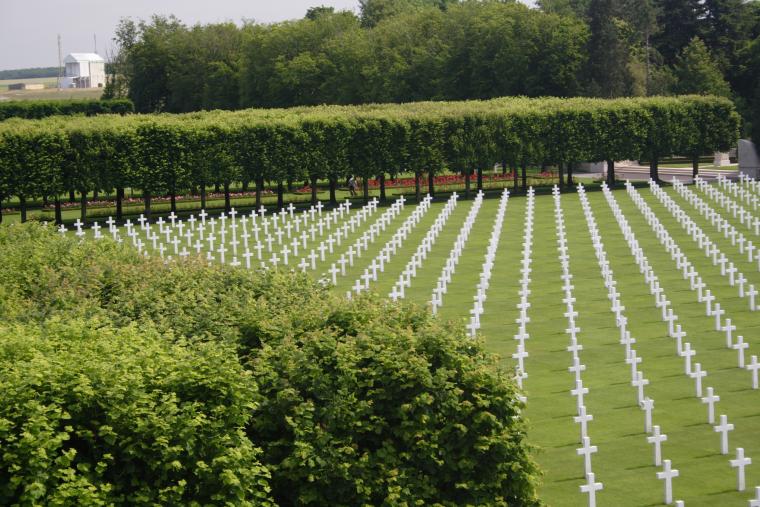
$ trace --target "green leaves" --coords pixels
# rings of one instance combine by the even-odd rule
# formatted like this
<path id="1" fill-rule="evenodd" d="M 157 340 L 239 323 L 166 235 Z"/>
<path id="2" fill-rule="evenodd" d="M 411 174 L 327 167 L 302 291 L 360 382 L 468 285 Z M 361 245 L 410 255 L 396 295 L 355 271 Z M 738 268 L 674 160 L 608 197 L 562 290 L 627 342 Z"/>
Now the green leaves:
<path id="1" fill-rule="evenodd" d="M 478 343 L 467 339 L 462 328 L 439 322 L 421 308 L 392 304 L 373 295 L 347 302 L 304 275 L 275 272 L 258 273 L 192 261 L 169 265 L 139 256 L 134 250 L 108 241 L 80 243 L 40 225 L 0 227 L 0 390 L 0 471 L 0 503 L 86 503 L 90 505 L 274 505 L 316 504 L 321 505 L 536 505 L 537 468 L 531 457 L 514 385 L 500 373 Z"/>

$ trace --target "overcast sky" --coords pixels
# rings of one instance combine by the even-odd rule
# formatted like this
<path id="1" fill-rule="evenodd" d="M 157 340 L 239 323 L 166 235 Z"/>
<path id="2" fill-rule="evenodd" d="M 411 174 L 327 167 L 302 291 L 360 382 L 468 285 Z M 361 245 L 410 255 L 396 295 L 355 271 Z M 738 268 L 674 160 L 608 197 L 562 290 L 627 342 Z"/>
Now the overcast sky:
<path id="1" fill-rule="evenodd" d="M 302 18 L 309 6 L 322 5 L 358 11 L 358 0 L 0 0 L 0 70 L 19 68 L 57 66 L 57 34 L 61 34 L 63 55 L 73 52 L 91 52 L 94 46 L 93 33 L 97 36 L 97 50 L 102 56 L 111 44 L 114 29 L 121 17 L 148 18 L 153 14 L 173 14 L 187 24 L 227 21 L 239 22 L 244 18 L 264 22 Z"/>

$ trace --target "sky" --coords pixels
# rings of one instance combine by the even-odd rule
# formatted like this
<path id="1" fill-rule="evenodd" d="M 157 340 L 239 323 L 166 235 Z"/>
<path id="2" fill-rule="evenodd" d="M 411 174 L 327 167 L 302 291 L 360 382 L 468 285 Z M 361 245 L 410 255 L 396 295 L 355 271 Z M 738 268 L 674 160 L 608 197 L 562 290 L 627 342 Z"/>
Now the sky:
<path id="1" fill-rule="evenodd" d="M 244 19 L 252 19 L 258 22 L 270 22 L 302 18 L 309 7 L 316 5 L 324 5 L 358 12 L 359 0 L 0 0 L 0 70 L 21 68 L 58 66 L 57 34 L 61 35 L 63 56 L 73 52 L 91 52 L 94 48 L 93 34 L 96 38 L 98 52 L 104 56 L 107 48 L 111 47 L 114 29 L 122 17 L 131 17 L 135 19 L 146 19 L 155 14 L 174 14 L 187 25 L 225 21 L 239 22 Z"/>

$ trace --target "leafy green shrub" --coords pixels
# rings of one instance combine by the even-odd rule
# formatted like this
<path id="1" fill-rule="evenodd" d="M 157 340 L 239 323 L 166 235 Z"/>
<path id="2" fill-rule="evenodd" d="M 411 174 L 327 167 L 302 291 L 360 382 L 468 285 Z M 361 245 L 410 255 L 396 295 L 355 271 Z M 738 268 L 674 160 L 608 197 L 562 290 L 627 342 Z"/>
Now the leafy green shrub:
<path id="1" fill-rule="evenodd" d="M 53 319 L 42 325 L 14 325 L 0 328 L 0 448 L 0 503 L 5 504 L 147 505 L 210 504 L 260 505 L 269 503 L 269 471 L 258 461 L 258 451 L 241 430 L 249 423 L 255 408 L 255 387 L 237 361 L 231 349 L 220 344 L 201 344 L 190 347 L 164 339 L 150 328 L 131 326 L 116 329 L 97 321 Z"/>
<path id="2" fill-rule="evenodd" d="M 108 100 L 40 100 L 6 101 L 0 102 L 0 121 L 12 118 L 37 119 L 58 115 L 78 115 L 93 116 L 99 114 L 125 114 L 134 112 L 134 105 L 129 99 L 110 99 Z"/>
<path id="3" fill-rule="evenodd" d="M 5 499 L 34 498 L 50 502 L 86 493 L 93 503 L 265 503 L 268 497 L 280 505 L 536 505 L 537 468 L 531 457 L 515 388 L 477 342 L 467 339 L 460 325 L 444 324 L 420 308 L 390 303 L 370 295 L 350 301 L 338 297 L 303 275 L 272 271 L 259 273 L 195 261 L 166 264 L 109 241 L 85 242 L 55 234 L 51 227 L 30 224 L 0 227 L 0 323 L 0 381 L 8 401 L 0 403 L 0 448 L 20 448 L 0 462 L 0 504 Z M 39 430 L 28 432 L 24 422 L 39 419 Z"/>

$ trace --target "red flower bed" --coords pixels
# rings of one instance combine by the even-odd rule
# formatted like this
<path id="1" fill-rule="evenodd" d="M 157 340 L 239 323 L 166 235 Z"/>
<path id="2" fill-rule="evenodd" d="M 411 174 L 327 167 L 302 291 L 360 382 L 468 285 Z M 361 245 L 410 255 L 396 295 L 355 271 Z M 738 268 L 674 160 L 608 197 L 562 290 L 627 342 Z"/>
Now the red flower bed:
<path id="1" fill-rule="evenodd" d="M 449 174 L 449 175 L 434 176 L 434 185 L 465 185 L 465 177 L 461 174 Z M 386 180 L 385 188 L 392 188 L 415 187 L 415 178 L 398 178 L 394 180 Z M 483 182 L 511 181 L 514 179 L 511 173 L 505 174 L 483 175 Z M 550 171 L 546 171 L 537 175 L 529 175 L 529 177 L 552 178 L 557 175 Z M 380 184 L 379 179 L 368 179 L 368 186 L 371 188 L 379 188 Z M 423 185 L 427 183 L 427 176 L 420 176 L 420 184 Z M 472 175 L 470 179 L 473 185 L 476 181 L 478 176 Z"/>

